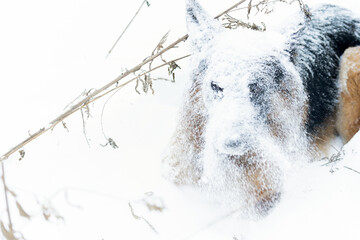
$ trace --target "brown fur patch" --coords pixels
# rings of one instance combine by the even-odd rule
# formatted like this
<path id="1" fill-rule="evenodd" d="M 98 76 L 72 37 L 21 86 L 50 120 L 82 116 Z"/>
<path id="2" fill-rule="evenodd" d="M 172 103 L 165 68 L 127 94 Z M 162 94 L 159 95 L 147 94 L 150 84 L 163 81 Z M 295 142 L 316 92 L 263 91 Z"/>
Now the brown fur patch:
<path id="1" fill-rule="evenodd" d="M 278 199 L 280 195 L 279 189 L 280 183 L 280 172 L 279 168 L 272 163 L 260 160 L 261 157 L 255 152 L 248 152 L 243 155 L 228 155 L 227 158 L 228 160 L 239 168 L 241 172 L 243 179 L 239 180 L 242 183 L 239 183 L 248 194 L 247 195 L 248 199 L 246 199 L 247 203 L 251 206 L 255 206 L 256 210 L 262 211 L 266 212 L 275 204 Z M 278 177 L 274 177 L 274 172 L 279 172 Z"/>
<path id="2" fill-rule="evenodd" d="M 326 121 L 322 124 L 321 128 L 317 129 L 316 134 L 315 136 L 312 136 L 312 141 L 310 142 L 316 146 L 316 150 L 317 152 L 321 152 L 323 155 L 328 156 L 330 152 L 328 147 L 330 143 L 335 137 L 337 135 L 335 130 L 336 126 L 336 113 L 330 115 Z M 315 157 L 316 155 L 318 153 L 315 153 Z"/>
<path id="3" fill-rule="evenodd" d="M 281 119 L 280 115 L 282 110 L 291 109 L 294 107 L 294 102 L 296 98 L 296 89 L 293 88 L 289 90 L 284 86 L 281 90 L 274 93 L 270 100 L 274 103 L 271 104 L 278 107 L 271 112 L 271 113 L 267 115 L 267 121 L 271 135 L 279 140 L 286 140 L 286 129 L 283 129 L 283 123 L 278 119 Z M 299 109 L 299 116 L 302 121 L 302 126 L 304 127 L 307 120 L 308 114 L 308 104 L 306 101 L 305 106 Z"/>
<path id="4" fill-rule="evenodd" d="M 360 128 L 360 47 L 354 47 L 346 50 L 343 55 L 341 59 L 340 70 L 339 78 L 341 91 L 340 96 L 340 102 L 336 125 L 337 130 L 345 143 L 349 141 L 355 134 Z"/>
<path id="5" fill-rule="evenodd" d="M 201 154 L 204 147 L 204 141 L 203 137 L 205 125 L 207 121 L 202 109 L 204 109 L 201 89 L 201 85 L 196 81 L 194 81 L 193 85 L 187 95 L 188 100 L 182 109 L 183 113 L 173 139 L 171 146 L 170 154 L 163 160 L 165 161 L 173 171 L 172 181 L 176 184 L 180 185 L 185 184 L 196 184 L 199 180 L 201 176 L 202 170 L 198 163 Z"/>
<path id="6" fill-rule="evenodd" d="M 275 176 L 272 173 L 278 170 L 275 166 L 267 162 L 260 164 L 261 163 L 247 164 L 244 169 L 244 172 L 247 184 L 245 187 L 249 193 L 255 201 L 254 201 L 256 208 L 261 208 L 260 211 L 268 211 L 275 203 L 278 199 L 278 197 L 274 198 L 276 196 L 280 196 L 279 188 L 280 178 L 275 179 L 271 176 Z"/>

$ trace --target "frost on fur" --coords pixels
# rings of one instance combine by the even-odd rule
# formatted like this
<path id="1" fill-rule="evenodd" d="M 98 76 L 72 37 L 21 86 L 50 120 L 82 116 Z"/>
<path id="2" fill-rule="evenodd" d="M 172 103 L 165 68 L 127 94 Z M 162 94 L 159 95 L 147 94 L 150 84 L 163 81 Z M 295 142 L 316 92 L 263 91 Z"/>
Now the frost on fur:
<path id="1" fill-rule="evenodd" d="M 187 20 L 193 54 L 190 65 L 192 69 L 190 78 L 192 83 L 187 93 L 181 113 L 181 118 L 168 154 L 164 160 L 165 172 L 169 179 L 178 184 L 195 184 L 205 187 L 230 202 L 235 202 L 247 209 L 260 213 L 266 212 L 279 200 L 283 181 L 289 166 L 295 162 L 307 162 L 316 154 L 318 139 L 324 139 L 329 132 L 322 129 L 335 129 L 335 114 L 339 94 L 337 78 L 339 58 L 346 48 L 360 43 L 359 32 L 359 20 L 353 17 L 349 11 L 330 5 L 324 5 L 311 10 L 312 16 L 311 20 L 297 16 L 298 21 L 278 31 L 256 32 L 244 29 L 230 31 L 221 28 L 217 22 L 207 15 L 195 0 L 187 0 Z"/>

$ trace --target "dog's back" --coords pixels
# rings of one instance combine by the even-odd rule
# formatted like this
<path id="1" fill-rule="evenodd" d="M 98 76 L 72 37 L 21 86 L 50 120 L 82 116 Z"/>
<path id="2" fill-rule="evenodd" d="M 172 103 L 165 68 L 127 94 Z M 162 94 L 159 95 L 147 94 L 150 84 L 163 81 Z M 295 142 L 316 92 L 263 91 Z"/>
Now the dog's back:
<path id="1" fill-rule="evenodd" d="M 311 9 L 311 19 L 304 22 L 299 31 L 293 33 L 290 42 L 290 52 L 291 60 L 298 70 L 304 83 L 305 89 L 308 95 L 308 119 L 306 125 L 308 133 L 312 135 L 322 135 L 321 129 L 325 127 L 324 124 L 334 124 L 328 119 L 334 119 L 336 108 L 338 104 L 339 94 L 338 74 L 339 70 L 340 57 L 346 49 L 360 44 L 360 20 L 354 17 L 350 11 L 333 5 L 323 5 L 318 8 Z"/>

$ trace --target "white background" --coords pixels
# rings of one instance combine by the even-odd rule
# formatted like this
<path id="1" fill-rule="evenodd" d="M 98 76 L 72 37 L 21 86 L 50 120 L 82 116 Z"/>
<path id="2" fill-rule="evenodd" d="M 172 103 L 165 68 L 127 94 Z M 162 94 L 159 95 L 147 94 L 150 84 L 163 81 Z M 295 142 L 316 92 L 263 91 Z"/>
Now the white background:
<path id="1" fill-rule="evenodd" d="M 30 221 L 20 218 L 12 200 L 11 209 L 15 229 L 23 233 L 27 239 L 229 239 L 235 236 L 239 239 L 359 239 L 360 190 L 360 175 L 342 168 L 333 174 L 316 164 L 303 172 L 301 176 L 288 184 L 288 194 L 271 216 L 260 221 L 251 221 L 233 217 L 221 218 L 225 213 L 212 204 L 203 204 L 204 198 L 195 191 L 187 189 L 178 190 L 161 178 L 160 168 L 161 156 L 174 129 L 186 79 L 187 60 L 179 62 L 182 70 L 176 72 L 176 84 L 160 81 L 154 83 L 155 95 L 138 95 L 134 90 L 134 84 L 122 89 L 108 102 L 104 111 L 103 125 L 106 135 L 114 139 L 120 148 L 116 149 L 99 146 L 106 143 L 99 118 L 107 96 L 91 106 L 91 115 L 86 128 L 90 143 L 89 147 L 83 134 L 81 113 L 77 113 L 66 120 L 69 132 L 59 126 L 25 147 L 26 156 L 21 162 L 17 153 L 5 162 L 8 187 L 18 193 L 18 200 L 32 217 Z M 0 154 L 4 153 L 31 133 L 35 132 L 59 115 L 65 107 L 86 89 L 98 88 L 110 81 L 148 56 L 165 33 L 171 29 L 168 44 L 184 35 L 186 31 L 184 2 L 172 0 L 150 0 L 151 7 L 144 6 L 111 55 L 106 59 L 107 53 L 116 39 L 133 16 L 142 1 L 108 0 L 71 0 L 55 1 L 51 0 L 13 1 L 1 0 L 0 5 Z M 233 0 L 215 1 L 199 1 L 213 17 L 235 3 Z M 163 199 L 166 209 L 159 213 L 146 210 L 140 200 L 145 197 L 147 192 L 154 192 L 152 200 Z M 65 220 L 46 222 L 42 216 L 40 204 L 52 205 Z M 157 229 L 158 235 L 142 220 L 136 220 L 132 215 L 127 202 L 132 203 L 137 214 L 145 217 Z M 360 12 L 360 4 L 354 1 L 340 1 L 326 1 L 341 4 Z M 168 59 L 188 53 L 187 42 L 177 51 L 168 55 Z M 1 219 L 7 222 L 3 194 L 0 194 Z M 343 164 L 355 164 L 360 155 L 350 155 Z M 166 69 L 153 75 L 166 77 Z"/>

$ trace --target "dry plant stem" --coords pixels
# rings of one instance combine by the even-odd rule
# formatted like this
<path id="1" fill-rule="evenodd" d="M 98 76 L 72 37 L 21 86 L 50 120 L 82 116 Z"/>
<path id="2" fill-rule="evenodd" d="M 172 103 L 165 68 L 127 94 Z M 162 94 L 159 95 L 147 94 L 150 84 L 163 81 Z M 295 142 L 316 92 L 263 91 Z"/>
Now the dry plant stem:
<path id="1" fill-rule="evenodd" d="M 343 167 L 354 172 L 358 174 L 360 174 L 360 172 L 352 168 L 345 166 Z"/>
<path id="2" fill-rule="evenodd" d="M 223 15 L 227 13 L 240 5 L 246 1 L 247 0 L 243 0 L 239 2 L 226 10 L 215 17 L 215 19 L 217 19 Z"/>
<path id="3" fill-rule="evenodd" d="M 4 164 L 5 163 L 1 162 L 2 172 L 2 179 L 4 190 L 5 199 L 7 211 L 9 225 L 9 229 L 10 233 L 13 233 L 13 227 L 11 219 L 9 203 L 8 198 L 8 190 L 5 179 L 5 169 Z"/>
<path id="4" fill-rule="evenodd" d="M 9 151 L 0 157 L 0 162 L 6 159 L 14 153 L 16 152 L 24 146 L 38 137 L 49 130 L 54 128 L 58 124 L 71 115 L 83 107 L 94 101 L 98 99 L 96 96 L 103 92 L 107 89 L 132 73 L 138 71 L 141 67 L 145 65 L 174 47 L 188 38 L 188 33 L 182 37 L 165 48 L 161 51 L 146 59 L 141 63 L 129 70 L 124 73 L 113 80 L 99 89 L 94 91 L 85 98 L 78 103 L 73 106 L 68 110 L 50 122 L 48 126 L 40 129 L 39 131 L 33 134 L 29 137 L 14 147 Z M 134 80 L 129 80 L 125 85 L 130 82 Z M 157 67 L 151 70 L 159 68 Z M 163 64 L 163 66 L 167 64 Z"/>
<path id="5" fill-rule="evenodd" d="M 87 136 L 86 129 L 86 124 L 84 116 L 83 109 L 81 108 L 80 110 L 82 118 L 83 129 L 83 133 L 87 143 L 90 148 L 89 138 L 88 140 Z"/>
<path id="6" fill-rule="evenodd" d="M 123 87 L 139 78 L 155 70 L 170 64 L 172 62 L 176 62 L 180 60 L 184 59 L 192 55 L 189 54 L 184 56 L 170 61 L 166 63 L 162 64 L 135 77 L 116 87 L 94 98 L 89 101 L 88 104 L 89 104 L 108 94 L 116 90 L 118 90 Z"/>
<path id="7" fill-rule="evenodd" d="M 273 1 L 269 1 L 265 3 L 266 2 L 260 2 L 256 4 L 252 5 L 251 4 L 251 8 L 257 7 L 261 5 L 266 4 L 280 2 L 285 2 L 281 0 L 275 0 Z M 234 12 L 234 11 L 247 9 L 250 7 L 248 6 L 244 7 L 243 7 L 235 9 L 230 10 L 228 13 L 230 12 Z"/>
<path id="8" fill-rule="evenodd" d="M 141 67 L 152 61 L 154 59 L 158 57 L 167 51 L 171 49 L 181 42 L 186 40 L 188 38 L 188 34 L 187 34 L 182 37 L 164 49 L 158 53 L 146 59 L 141 63 L 131 69 L 127 71 L 110 82 L 101 88 L 88 95 L 88 97 L 87 97 L 78 103 L 73 106 L 72 108 L 50 122 L 51 125 L 57 123 L 62 119 L 73 112 L 74 110 L 76 111 L 77 110 L 85 104 L 91 99 L 97 95 L 110 87 L 118 82 L 122 79 L 128 76 L 128 75 L 141 69 Z"/>
<path id="9" fill-rule="evenodd" d="M 106 57 L 108 57 L 111 53 L 117 44 L 124 34 L 135 18 L 138 14 L 142 7 L 147 1 L 148 0 L 144 0 L 135 14 L 128 24 L 125 28 L 121 34 L 115 42 L 112 47 L 109 51 Z"/>
<path id="10" fill-rule="evenodd" d="M 132 214 L 133 217 L 137 220 L 142 220 L 157 234 L 159 234 L 152 224 L 146 219 L 143 217 L 136 215 L 132 206 L 130 202 L 129 201 L 128 205 Z"/>
<path id="11" fill-rule="evenodd" d="M 294 1 L 289 3 L 284 0 L 275 0 L 271 1 L 266 1 L 268 2 L 263 1 L 253 5 L 251 5 L 251 8 L 258 7 L 261 5 L 263 5 L 271 3 L 276 3 L 280 2 L 287 3 L 291 5 L 291 4 L 296 1 Z M 249 6 L 245 6 L 247 7 L 235 8 L 237 9 L 232 9 L 226 13 L 228 13 L 233 12 L 246 9 L 249 9 Z M 302 6 L 300 2 L 299 1 L 300 7 Z M 296 2 L 298 2 L 297 0 Z"/>

